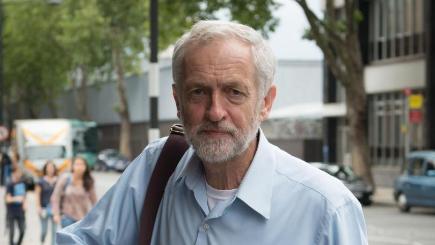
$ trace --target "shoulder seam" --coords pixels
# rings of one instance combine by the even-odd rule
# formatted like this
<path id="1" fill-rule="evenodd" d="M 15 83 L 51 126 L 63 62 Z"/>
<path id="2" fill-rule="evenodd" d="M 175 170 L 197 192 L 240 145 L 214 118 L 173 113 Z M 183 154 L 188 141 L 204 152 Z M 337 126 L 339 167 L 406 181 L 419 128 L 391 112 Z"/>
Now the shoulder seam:
<path id="1" fill-rule="evenodd" d="M 321 234 L 323 230 L 325 230 L 326 227 L 325 227 L 328 223 L 327 221 L 332 217 L 337 214 L 339 210 L 348 205 L 353 201 L 351 200 L 347 200 L 347 201 L 340 205 L 334 208 L 332 212 L 326 212 L 322 220 L 322 223 L 320 228 L 316 236 L 315 243 L 315 244 L 319 244 L 319 242 L 321 238 Z"/>
<path id="2" fill-rule="evenodd" d="M 276 170 L 277 174 L 278 174 L 284 177 L 290 181 L 292 181 L 301 185 L 317 193 L 323 198 L 328 201 L 328 203 L 332 204 L 332 201 L 327 198 L 324 194 L 313 188 L 299 181 L 295 180 L 291 178 L 285 174 L 281 172 L 278 169 Z"/>

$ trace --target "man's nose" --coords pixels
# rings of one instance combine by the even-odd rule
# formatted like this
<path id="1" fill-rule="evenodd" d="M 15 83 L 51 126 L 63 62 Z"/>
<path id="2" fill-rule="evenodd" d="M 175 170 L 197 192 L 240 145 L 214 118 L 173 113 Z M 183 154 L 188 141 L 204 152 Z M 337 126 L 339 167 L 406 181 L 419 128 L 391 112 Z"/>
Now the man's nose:
<path id="1" fill-rule="evenodd" d="M 210 97 L 209 105 L 207 109 L 207 114 L 206 112 L 207 119 L 213 122 L 218 122 L 224 119 L 226 115 L 223 98 L 218 94 L 217 93 L 213 93 Z"/>

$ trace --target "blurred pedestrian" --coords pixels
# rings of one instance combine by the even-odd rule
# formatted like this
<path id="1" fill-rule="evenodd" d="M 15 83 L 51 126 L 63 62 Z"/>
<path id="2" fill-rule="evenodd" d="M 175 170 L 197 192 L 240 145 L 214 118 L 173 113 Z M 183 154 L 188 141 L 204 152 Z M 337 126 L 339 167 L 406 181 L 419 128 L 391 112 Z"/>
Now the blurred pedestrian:
<path id="1" fill-rule="evenodd" d="M 83 218 L 95 204 L 97 200 L 95 190 L 93 177 L 91 176 L 89 167 L 86 160 L 81 157 L 76 157 L 73 161 L 71 168 L 71 173 L 68 173 L 61 176 L 57 182 L 51 198 L 51 200 L 53 211 L 53 217 L 55 222 L 63 227 L 70 225 Z"/>
<path id="2" fill-rule="evenodd" d="M 9 240 L 11 245 L 17 244 L 21 244 L 24 236 L 25 230 L 25 220 L 26 198 L 26 188 L 25 184 L 22 180 L 22 173 L 20 167 L 14 166 L 12 170 L 12 177 L 11 182 L 7 184 L 6 196 L 5 198 L 7 209 L 7 223 L 9 231 Z M 15 223 L 19 230 L 19 236 L 18 241 L 14 244 L 15 227 Z"/>
<path id="3" fill-rule="evenodd" d="M 57 169 L 55 165 L 52 161 L 47 161 L 43 168 L 43 175 L 35 187 L 35 194 L 37 211 L 41 221 L 41 235 L 40 239 L 41 243 L 44 243 L 47 234 L 48 228 L 48 224 L 50 221 L 51 231 L 51 239 L 53 245 L 55 242 L 56 224 L 53 219 L 53 214 L 51 205 L 50 200 L 52 194 L 57 180 Z"/>
<path id="4" fill-rule="evenodd" d="M 12 165 L 12 161 L 8 154 L 5 152 L 0 152 L 0 184 L 1 186 L 5 185 L 10 181 L 11 175 Z"/>

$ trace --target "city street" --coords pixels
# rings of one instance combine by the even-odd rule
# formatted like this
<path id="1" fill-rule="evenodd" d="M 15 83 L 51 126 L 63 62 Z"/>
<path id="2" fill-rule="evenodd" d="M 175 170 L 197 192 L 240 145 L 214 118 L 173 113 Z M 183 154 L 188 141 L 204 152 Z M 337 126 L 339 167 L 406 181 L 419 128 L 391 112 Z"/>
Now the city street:
<path id="1" fill-rule="evenodd" d="M 367 223 L 370 245 L 430 245 L 435 244 L 435 234 L 434 230 L 435 224 L 435 209 L 430 209 L 416 208 L 411 210 L 411 213 L 406 214 L 400 213 L 394 205 L 391 194 L 391 189 L 380 188 L 374 198 L 375 203 L 372 206 L 364 208 Z M 24 245 L 30 245 L 39 244 L 39 222 L 34 204 L 34 196 L 32 192 L 28 196 L 28 211 L 26 215 L 27 221 L 27 228 L 24 241 Z M 116 181 L 119 176 L 117 173 L 93 173 L 95 174 L 98 197 L 101 197 Z M 4 245 L 8 244 L 7 235 L 5 232 L 5 209 L 3 202 L 0 207 L 0 245 Z M 0 190 L 0 196 L 4 197 L 4 186 Z M 45 242 L 49 245 L 49 240 Z"/>
<path id="2" fill-rule="evenodd" d="M 435 223 L 435 210 L 431 209 L 416 208 L 407 214 L 400 213 L 396 207 L 388 205 L 380 205 L 375 203 L 373 207 L 369 207 L 364 209 L 367 224 L 369 239 L 369 244 L 380 245 L 431 245 L 435 244 L 435 235 L 434 231 Z"/>

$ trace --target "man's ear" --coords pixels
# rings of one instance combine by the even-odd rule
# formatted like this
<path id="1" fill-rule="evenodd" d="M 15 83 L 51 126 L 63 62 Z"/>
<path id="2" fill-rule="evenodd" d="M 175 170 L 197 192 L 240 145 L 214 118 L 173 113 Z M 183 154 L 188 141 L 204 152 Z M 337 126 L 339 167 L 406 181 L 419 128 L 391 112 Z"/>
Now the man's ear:
<path id="1" fill-rule="evenodd" d="M 177 94 L 176 84 L 172 84 L 172 91 L 174 100 L 176 104 L 177 112 L 177 116 L 180 120 L 181 119 L 180 110 L 180 105 L 179 96 Z"/>
<path id="2" fill-rule="evenodd" d="M 271 86 L 263 99 L 262 107 L 260 113 L 260 120 L 262 121 L 266 120 L 269 114 L 276 96 L 276 87 L 275 85 L 271 85 Z"/>

